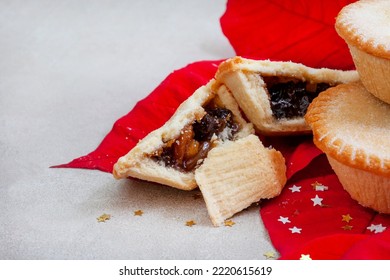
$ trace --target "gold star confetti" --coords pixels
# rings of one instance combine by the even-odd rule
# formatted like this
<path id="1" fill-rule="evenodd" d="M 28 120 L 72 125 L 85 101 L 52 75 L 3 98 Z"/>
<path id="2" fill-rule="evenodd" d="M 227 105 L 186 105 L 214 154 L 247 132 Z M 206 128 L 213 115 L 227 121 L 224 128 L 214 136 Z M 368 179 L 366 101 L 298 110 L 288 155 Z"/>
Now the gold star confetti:
<path id="1" fill-rule="evenodd" d="M 231 227 L 236 223 L 234 221 L 230 220 L 226 220 L 225 222 L 224 220 L 224 225 L 227 226 Z"/>
<path id="2" fill-rule="evenodd" d="M 349 225 L 344 225 L 342 228 L 342 229 L 347 231 L 352 230 L 353 226 Z"/>
<path id="3" fill-rule="evenodd" d="M 312 260 L 312 257 L 311 259 L 310 254 L 301 254 L 301 256 L 300 260 Z"/>
<path id="4" fill-rule="evenodd" d="M 276 255 L 275 256 L 275 252 L 269 251 L 265 253 L 262 255 L 266 257 L 266 259 L 275 259 Z"/>
<path id="5" fill-rule="evenodd" d="M 193 220 L 189 220 L 185 222 L 187 223 L 185 225 L 189 227 L 193 227 L 191 226 L 196 225 L 196 222 Z"/>
<path id="6" fill-rule="evenodd" d="M 138 210 L 134 211 L 134 216 L 142 216 L 144 212 L 141 210 Z"/>
<path id="7" fill-rule="evenodd" d="M 105 213 L 103 214 L 99 217 L 97 219 L 98 222 L 104 222 L 110 219 L 111 217 L 111 215 Z"/>
<path id="8" fill-rule="evenodd" d="M 351 214 L 345 214 L 347 215 L 342 215 L 342 221 L 347 222 L 345 223 L 349 223 L 353 218 L 349 215 Z"/>

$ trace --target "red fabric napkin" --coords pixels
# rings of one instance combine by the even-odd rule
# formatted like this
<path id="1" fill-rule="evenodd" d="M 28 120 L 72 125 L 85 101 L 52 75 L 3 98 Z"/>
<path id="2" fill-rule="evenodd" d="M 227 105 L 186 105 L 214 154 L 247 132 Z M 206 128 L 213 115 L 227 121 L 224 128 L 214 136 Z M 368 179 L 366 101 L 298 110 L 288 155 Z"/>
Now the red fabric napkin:
<path id="1" fill-rule="evenodd" d="M 265 145 L 271 145 L 282 152 L 286 160 L 288 182 L 280 196 L 261 203 L 260 214 L 272 242 L 281 255 L 281 259 L 299 259 L 303 257 L 315 259 L 390 259 L 390 220 L 388 215 L 381 215 L 356 203 L 342 187 L 324 155 L 314 146 L 311 136 L 303 137 L 260 137 Z M 291 60 L 315 67 L 326 67 L 344 69 L 353 69 L 352 60 L 344 42 L 339 39 L 334 29 L 334 19 L 341 7 L 353 1 L 326 1 L 322 0 L 302 1 L 229 0 L 227 4 L 227 10 L 221 18 L 222 31 L 228 38 L 238 55 L 254 58 L 265 58 L 273 60 Z M 112 172 L 113 165 L 119 157 L 127 153 L 142 138 L 168 120 L 179 105 L 199 87 L 207 83 L 214 75 L 221 60 L 195 62 L 171 73 L 149 96 L 138 102 L 130 112 L 115 122 L 112 129 L 94 151 L 65 164 L 54 166 L 59 167 L 96 169 L 107 172 Z"/>

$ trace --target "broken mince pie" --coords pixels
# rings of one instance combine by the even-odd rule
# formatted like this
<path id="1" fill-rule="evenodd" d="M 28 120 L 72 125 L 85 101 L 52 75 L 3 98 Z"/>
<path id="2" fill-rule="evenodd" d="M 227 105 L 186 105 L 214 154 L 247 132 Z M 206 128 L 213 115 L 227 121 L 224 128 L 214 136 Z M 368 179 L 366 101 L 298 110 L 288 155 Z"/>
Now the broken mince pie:
<path id="1" fill-rule="evenodd" d="M 150 133 L 143 139 L 130 151 L 119 159 L 115 165 L 113 171 L 114 177 L 119 178 L 133 177 L 166 185 L 185 190 L 191 190 L 197 187 L 194 176 L 194 171 L 202 162 L 212 148 L 228 140 L 234 140 L 254 133 L 252 124 L 248 123 L 243 119 L 235 101 L 224 86 L 215 91 L 211 91 L 212 79 L 206 86 L 202 86 L 180 105 L 172 117 L 160 128 Z"/>
<path id="2" fill-rule="evenodd" d="M 279 194 L 286 183 L 286 170 L 284 158 L 281 153 L 273 149 L 264 147 L 260 140 L 254 133 L 253 125 L 243 118 L 237 103 L 225 86 L 215 87 L 215 80 L 211 80 L 207 85 L 199 88 L 185 101 L 181 104 L 173 116 L 160 128 L 150 133 L 125 155 L 120 158 L 114 166 L 113 174 L 116 179 L 132 177 L 166 185 L 183 190 L 191 190 L 199 186 L 205 200 L 212 223 L 216 226 L 222 225 L 223 221 L 238 212 L 263 198 L 270 198 Z"/>
<path id="3" fill-rule="evenodd" d="M 310 133 L 312 129 L 305 123 L 304 116 L 308 106 L 319 93 L 335 85 L 357 81 L 359 78 L 356 71 L 348 71 L 334 70 L 325 68 L 317 69 L 300 64 L 291 62 L 275 62 L 267 60 L 253 60 L 237 57 L 227 60 L 220 65 L 216 75 L 216 79 L 220 84 L 224 84 L 232 93 L 245 115 L 254 125 L 256 130 L 260 133 L 266 135 L 282 135 Z"/>

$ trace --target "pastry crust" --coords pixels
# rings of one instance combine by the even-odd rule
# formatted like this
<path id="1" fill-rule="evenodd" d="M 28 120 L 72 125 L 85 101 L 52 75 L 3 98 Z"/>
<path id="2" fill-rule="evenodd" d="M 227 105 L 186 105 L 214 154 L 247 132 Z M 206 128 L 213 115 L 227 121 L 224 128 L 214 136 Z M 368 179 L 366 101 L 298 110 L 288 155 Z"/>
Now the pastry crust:
<path id="1" fill-rule="evenodd" d="M 344 188 L 354 200 L 358 201 L 362 206 L 371 208 L 381 213 L 390 213 L 390 179 L 384 176 L 375 174 L 374 173 L 351 167 L 340 162 L 328 155 L 329 162 L 339 179 Z"/>
<path id="2" fill-rule="evenodd" d="M 388 30 L 390 19 L 390 1 L 386 0 L 360 0 L 344 7 L 339 13 L 336 20 L 335 28 L 339 35 L 350 45 L 354 45 L 363 51 L 375 56 L 390 59 L 390 34 Z"/>
<path id="3" fill-rule="evenodd" d="M 311 68 L 301 64 L 290 62 L 277 62 L 266 60 L 253 60 L 237 57 L 227 60 L 220 65 L 216 75 L 217 83 L 226 85 L 232 93 L 246 116 L 254 125 L 257 131 L 262 134 L 269 135 L 283 135 L 311 133 L 311 129 L 306 123 L 303 117 L 284 118 L 278 119 L 273 115 L 270 103 L 270 97 L 268 92 L 266 80 L 273 77 L 283 82 L 288 81 L 300 81 L 315 85 L 321 83 L 325 83 L 333 86 L 342 83 L 347 83 L 359 80 L 358 75 L 356 71 L 345 71 L 328 69 L 324 68 L 320 69 Z"/>
<path id="4" fill-rule="evenodd" d="M 345 190 L 362 205 L 373 209 L 381 213 L 390 213 L 390 144 L 389 140 L 390 130 L 390 105 L 376 98 L 366 90 L 360 82 L 346 85 L 340 85 L 327 90 L 319 95 L 308 108 L 306 119 L 313 129 L 314 142 L 327 156 L 329 161 Z"/>
<path id="5" fill-rule="evenodd" d="M 353 3 L 343 8 L 337 16 L 335 27 L 337 32 L 347 43 L 354 62 L 363 84 L 367 90 L 380 99 L 390 104 L 390 82 L 388 77 L 390 76 L 390 35 L 389 31 L 390 13 L 390 1 L 384 0 L 366 0 Z"/>
<path id="6" fill-rule="evenodd" d="M 234 136 L 238 138 L 254 133 L 253 126 L 245 121 L 240 112 L 238 106 L 228 90 L 224 86 L 216 87 L 212 87 L 215 81 L 211 80 L 207 85 L 201 87 L 197 90 L 185 101 L 180 105 L 174 115 L 161 127 L 150 133 L 125 155 L 119 158 L 113 169 L 113 176 L 118 179 L 122 178 L 133 177 L 166 185 L 183 190 L 191 190 L 197 187 L 194 175 L 194 171 L 182 171 L 166 165 L 151 158 L 151 155 L 163 147 L 170 141 L 178 138 L 183 128 L 196 120 L 200 120 L 206 113 L 203 106 L 213 99 L 217 99 L 224 107 L 232 111 L 236 123 L 240 126 L 240 131 Z M 217 139 L 212 145 L 218 145 Z"/>
<path id="7" fill-rule="evenodd" d="M 195 172 L 195 177 L 204 198 L 211 219 L 214 226 L 220 226 L 227 219 L 261 199 L 267 199 L 272 198 L 280 194 L 286 182 L 286 168 L 284 159 L 281 153 L 273 149 L 269 149 L 264 147 L 258 137 L 253 134 L 235 141 L 228 141 L 210 151 L 204 162 Z"/>
<path id="8" fill-rule="evenodd" d="M 390 178 L 390 144 L 389 140 L 390 130 L 390 106 L 371 95 L 364 87 L 361 83 L 351 83 L 353 84 L 342 85 L 329 89 L 319 95 L 312 103 L 309 107 L 306 115 L 306 119 L 313 131 L 314 143 L 325 153 L 338 161 L 351 167 L 367 171 L 372 173 Z"/>

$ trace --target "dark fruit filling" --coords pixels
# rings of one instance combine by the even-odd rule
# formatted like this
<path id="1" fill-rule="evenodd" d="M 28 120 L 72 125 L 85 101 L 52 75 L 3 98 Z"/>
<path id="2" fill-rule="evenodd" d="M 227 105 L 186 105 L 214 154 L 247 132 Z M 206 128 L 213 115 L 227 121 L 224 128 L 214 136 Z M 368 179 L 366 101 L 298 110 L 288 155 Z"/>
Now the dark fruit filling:
<path id="1" fill-rule="evenodd" d="M 163 162 L 167 166 L 174 167 L 180 170 L 187 171 L 191 171 L 206 157 L 208 152 L 212 148 L 211 140 L 214 134 L 218 137 L 222 137 L 222 132 L 227 131 L 226 136 L 230 141 L 238 131 L 239 127 L 233 120 L 233 115 L 230 110 L 221 108 L 212 108 L 210 109 L 206 109 L 206 113 L 201 120 L 197 121 L 190 125 L 188 125 L 182 129 L 178 138 L 168 142 L 165 147 L 156 152 L 152 156 L 153 159 Z"/>
<path id="2" fill-rule="evenodd" d="M 273 114 L 277 119 L 288 118 L 300 117 L 304 116 L 306 112 L 309 105 L 315 97 L 317 97 L 319 93 L 325 90 L 331 86 L 325 83 L 311 84 L 304 82 L 296 82 L 290 81 L 283 83 L 278 83 L 271 85 L 268 89 L 270 96 L 271 102 L 270 100 L 271 108 Z"/>
<path id="3" fill-rule="evenodd" d="M 226 127 L 232 131 L 237 132 L 238 128 L 237 124 L 233 123 L 233 116 L 231 111 L 227 109 L 219 108 L 212 109 L 206 110 L 206 113 L 201 120 L 193 123 L 193 127 L 195 134 L 194 138 L 198 141 L 208 141 L 212 138 L 213 134 L 219 135 Z"/>

